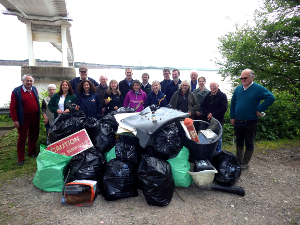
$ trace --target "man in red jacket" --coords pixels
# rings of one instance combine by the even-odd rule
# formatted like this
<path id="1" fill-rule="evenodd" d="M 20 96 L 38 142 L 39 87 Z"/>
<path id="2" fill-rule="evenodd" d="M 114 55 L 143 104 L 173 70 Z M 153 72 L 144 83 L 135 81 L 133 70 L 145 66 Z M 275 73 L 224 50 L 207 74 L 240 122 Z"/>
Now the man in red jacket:
<path id="1" fill-rule="evenodd" d="M 40 109 L 39 98 L 37 90 L 33 85 L 34 80 L 31 75 L 23 75 L 22 80 L 23 84 L 13 90 L 11 97 L 10 110 L 10 114 L 15 126 L 18 130 L 18 134 L 19 134 L 17 146 L 18 160 L 18 165 L 23 167 L 25 159 L 25 145 L 28 133 L 28 156 L 32 157 L 36 157 L 36 143 L 38 139 L 39 133 Z"/>

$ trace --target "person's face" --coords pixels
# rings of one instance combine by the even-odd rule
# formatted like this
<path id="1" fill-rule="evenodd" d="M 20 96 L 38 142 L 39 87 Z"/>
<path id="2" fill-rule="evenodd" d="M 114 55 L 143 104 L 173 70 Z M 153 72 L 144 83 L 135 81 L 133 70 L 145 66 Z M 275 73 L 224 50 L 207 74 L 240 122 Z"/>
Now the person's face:
<path id="1" fill-rule="evenodd" d="M 129 80 L 133 79 L 132 78 L 132 74 L 133 74 L 131 69 L 127 69 L 125 75 L 126 75 L 126 79 Z"/>
<path id="2" fill-rule="evenodd" d="M 29 90 L 32 86 L 33 84 L 33 78 L 29 76 L 26 76 L 24 80 L 23 79 L 23 84 L 25 88 Z"/>
<path id="3" fill-rule="evenodd" d="M 134 92 L 138 92 L 140 89 L 140 85 L 137 83 L 136 82 L 133 86 L 133 88 Z"/>
<path id="4" fill-rule="evenodd" d="M 202 87 L 203 88 L 205 86 L 206 82 L 203 78 L 201 78 L 198 80 L 198 84 L 200 88 Z"/>
<path id="5" fill-rule="evenodd" d="M 63 92 L 68 92 L 69 88 L 69 87 L 68 83 L 64 82 L 63 81 L 62 88 Z"/>
<path id="6" fill-rule="evenodd" d="M 87 82 L 86 81 L 83 85 L 84 92 L 85 90 L 86 92 L 90 90 L 90 84 Z"/>
<path id="7" fill-rule="evenodd" d="M 148 83 L 148 76 L 147 75 L 143 75 L 142 78 L 143 83 L 146 83 L 144 84 Z"/>
<path id="8" fill-rule="evenodd" d="M 82 80 L 86 80 L 87 78 L 87 71 L 80 71 L 80 75 Z"/>
<path id="9" fill-rule="evenodd" d="M 219 85 L 216 84 L 216 83 L 212 83 L 211 82 L 210 87 L 211 92 L 213 95 L 217 93 Z"/>
<path id="10" fill-rule="evenodd" d="M 107 82 L 107 78 L 103 76 L 102 77 L 101 75 L 99 80 L 101 85 L 105 86 Z"/>
<path id="11" fill-rule="evenodd" d="M 160 88 L 160 85 L 156 84 L 154 84 L 152 85 L 152 89 L 154 92 L 158 92 Z"/>
<path id="12" fill-rule="evenodd" d="M 170 72 L 163 72 L 163 75 L 165 80 L 169 80 L 170 78 Z"/>
<path id="13" fill-rule="evenodd" d="M 193 72 L 190 74 L 191 80 L 195 82 L 197 80 L 198 76 L 196 72 Z"/>
<path id="14" fill-rule="evenodd" d="M 55 94 L 56 90 L 55 88 L 49 88 L 48 90 L 50 98 L 51 97 Z"/>
<path id="15" fill-rule="evenodd" d="M 253 79 L 253 76 L 251 79 L 250 75 L 250 71 L 244 71 L 241 73 L 241 77 L 240 77 L 242 85 L 246 87 L 247 87 L 252 83 Z"/>
<path id="16" fill-rule="evenodd" d="M 189 86 L 187 82 L 182 82 L 181 85 L 181 89 L 183 93 L 186 93 L 188 90 Z"/>
<path id="17" fill-rule="evenodd" d="M 178 71 L 173 71 L 172 73 L 172 77 L 174 81 L 178 81 L 180 76 L 178 73 Z"/>
<path id="18" fill-rule="evenodd" d="M 116 89 L 118 84 L 116 83 L 118 82 L 113 81 L 115 82 L 111 82 L 110 87 L 111 85 L 111 89 L 115 90 Z"/>

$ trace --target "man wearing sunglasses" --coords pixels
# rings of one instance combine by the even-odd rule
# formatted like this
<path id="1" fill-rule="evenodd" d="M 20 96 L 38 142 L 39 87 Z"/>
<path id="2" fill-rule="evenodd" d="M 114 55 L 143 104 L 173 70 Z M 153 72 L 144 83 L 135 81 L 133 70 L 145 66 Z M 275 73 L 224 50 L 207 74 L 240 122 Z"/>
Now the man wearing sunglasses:
<path id="1" fill-rule="evenodd" d="M 231 101 L 230 112 L 231 123 L 234 127 L 234 131 L 236 138 L 236 154 L 241 164 L 242 170 L 248 169 L 249 165 L 254 149 L 254 140 L 256 132 L 258 117 L 263 115 L 262 113 L 272 105 L 275 99 L 274 95 L 268 90 L 262 86 L 253 82 L 254 75 L 255 75 L 253 71 L 249 69 L 245 69 L 241 74 L 240 78 L 242 85 L 238 86 L 235 90 L 232 97 Z M 244 152 L 244 144 L 246 148 Z M 261 103 L 262 99 L 264 101 Z"/>
<path id="2" fill-rule="evenodd" d="M 69 81 L 76 96 L 79 95 L 78 88 L 79 83 L 82 81 L 88 80 L 92 82 L 96 88 L 99 84 L 99 83 L 92 78 L 87 76 L 88 74 L 88 69 L 85 67 L 80 67 L 79 70 L 80 77 L 73 78 L 73 79 Z"/>

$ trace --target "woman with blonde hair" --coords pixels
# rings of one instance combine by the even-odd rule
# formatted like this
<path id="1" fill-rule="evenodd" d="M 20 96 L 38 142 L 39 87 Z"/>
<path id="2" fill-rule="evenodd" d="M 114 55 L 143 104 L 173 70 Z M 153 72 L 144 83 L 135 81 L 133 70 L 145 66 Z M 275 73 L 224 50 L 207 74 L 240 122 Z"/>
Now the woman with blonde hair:
<path id="1" fill-rule="evenodd" d="M 152 90 L 147 97 L 145 104 L 145 108 L 154 104 L 154 105 L 158 106 L 165 107 L 167 104 L 165 96 L 165 94 L 161 92 L 161 89 L 160 82 L 156 80 L 152 82 Z"/>
<path id="2" fill-rule="evenodd" d="M 113 79 L 109 83 L 108 89 L 106 93 L 104 95 L 104 100 L 105 114 L 107 114 L 113 111 L 115 111 L 119 109 L 119 108 L 123 106 L 123 96 L 122 96 L 120 91 L 119 90 L 119 86 L 117 81 Z"/>

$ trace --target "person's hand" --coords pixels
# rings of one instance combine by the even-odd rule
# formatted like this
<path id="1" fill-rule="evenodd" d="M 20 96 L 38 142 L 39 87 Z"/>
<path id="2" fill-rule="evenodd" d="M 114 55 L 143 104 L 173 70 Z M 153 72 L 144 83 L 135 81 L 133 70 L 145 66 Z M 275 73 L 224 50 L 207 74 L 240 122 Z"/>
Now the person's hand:
<path id="1" fill-rule="evenodd" d="M 49 121 L 46 115 L 44 117 L 44 124 L 48 124 L 49 122 Z"/>
<path id="2" fill-rule="evenodd" d="M 111 100 L 105 100 L 105 104 L 108 105 L 110 101 Z"/>
<path id="3" fill-rule="evenodd" d="M 71 110 L 67 109 L 62 113 L 69 113 L 70 111 Z"/>
<path id="4" fill-rule="evenodd" d="M 58 109 L 57 108 L 57 113 L 60 114 L 64 113 L 63 112 L 62 110 Z"/>
<path id="5" fill-rule="evenodd" d="M 19 128 L 19 122 L 17 121 L 12 122 L 14 123 L 14 127 Z"/>
<path id="6" fill-rule="evenodd" d="M 118 110 L 118 107 L 116 106 L 115 105 L 114 110 Z"/>
<path id="7" fill-rule="evenodd" d="M 81 107 L 77 105 L 75 106 L 76 110 L 79 110 L 80 108 Z"/>
<path id="8" fill-rule="evenodd" d="M 192 114 L 190 111 L 189 112 L 188 110 L 189 116 L 190 118 Z"/>
<path id="9" fill-rule="evenodd" d="M 233 126 L 234 126 L 236 119 L 230 119 L 230 121 L 232 125 Z"/>
<path id="10" fill-rule="evenodd" d="M 196 114 L 198 117 L 202 115 L 201 114 L 199 111 L 196 111 Z"/>
<path id="11" fill-rule="evenodd" d="M 212 118 L 212 114 L 210 113 L 207 115 L 207 119 L 210 120 Z"/>
<path id="12" fill-rule="evenodd" d="M 256 110 L 256 115 L 260 117 L 263 117 L 263 113 L 261 113 L 257 111 Z"/>

